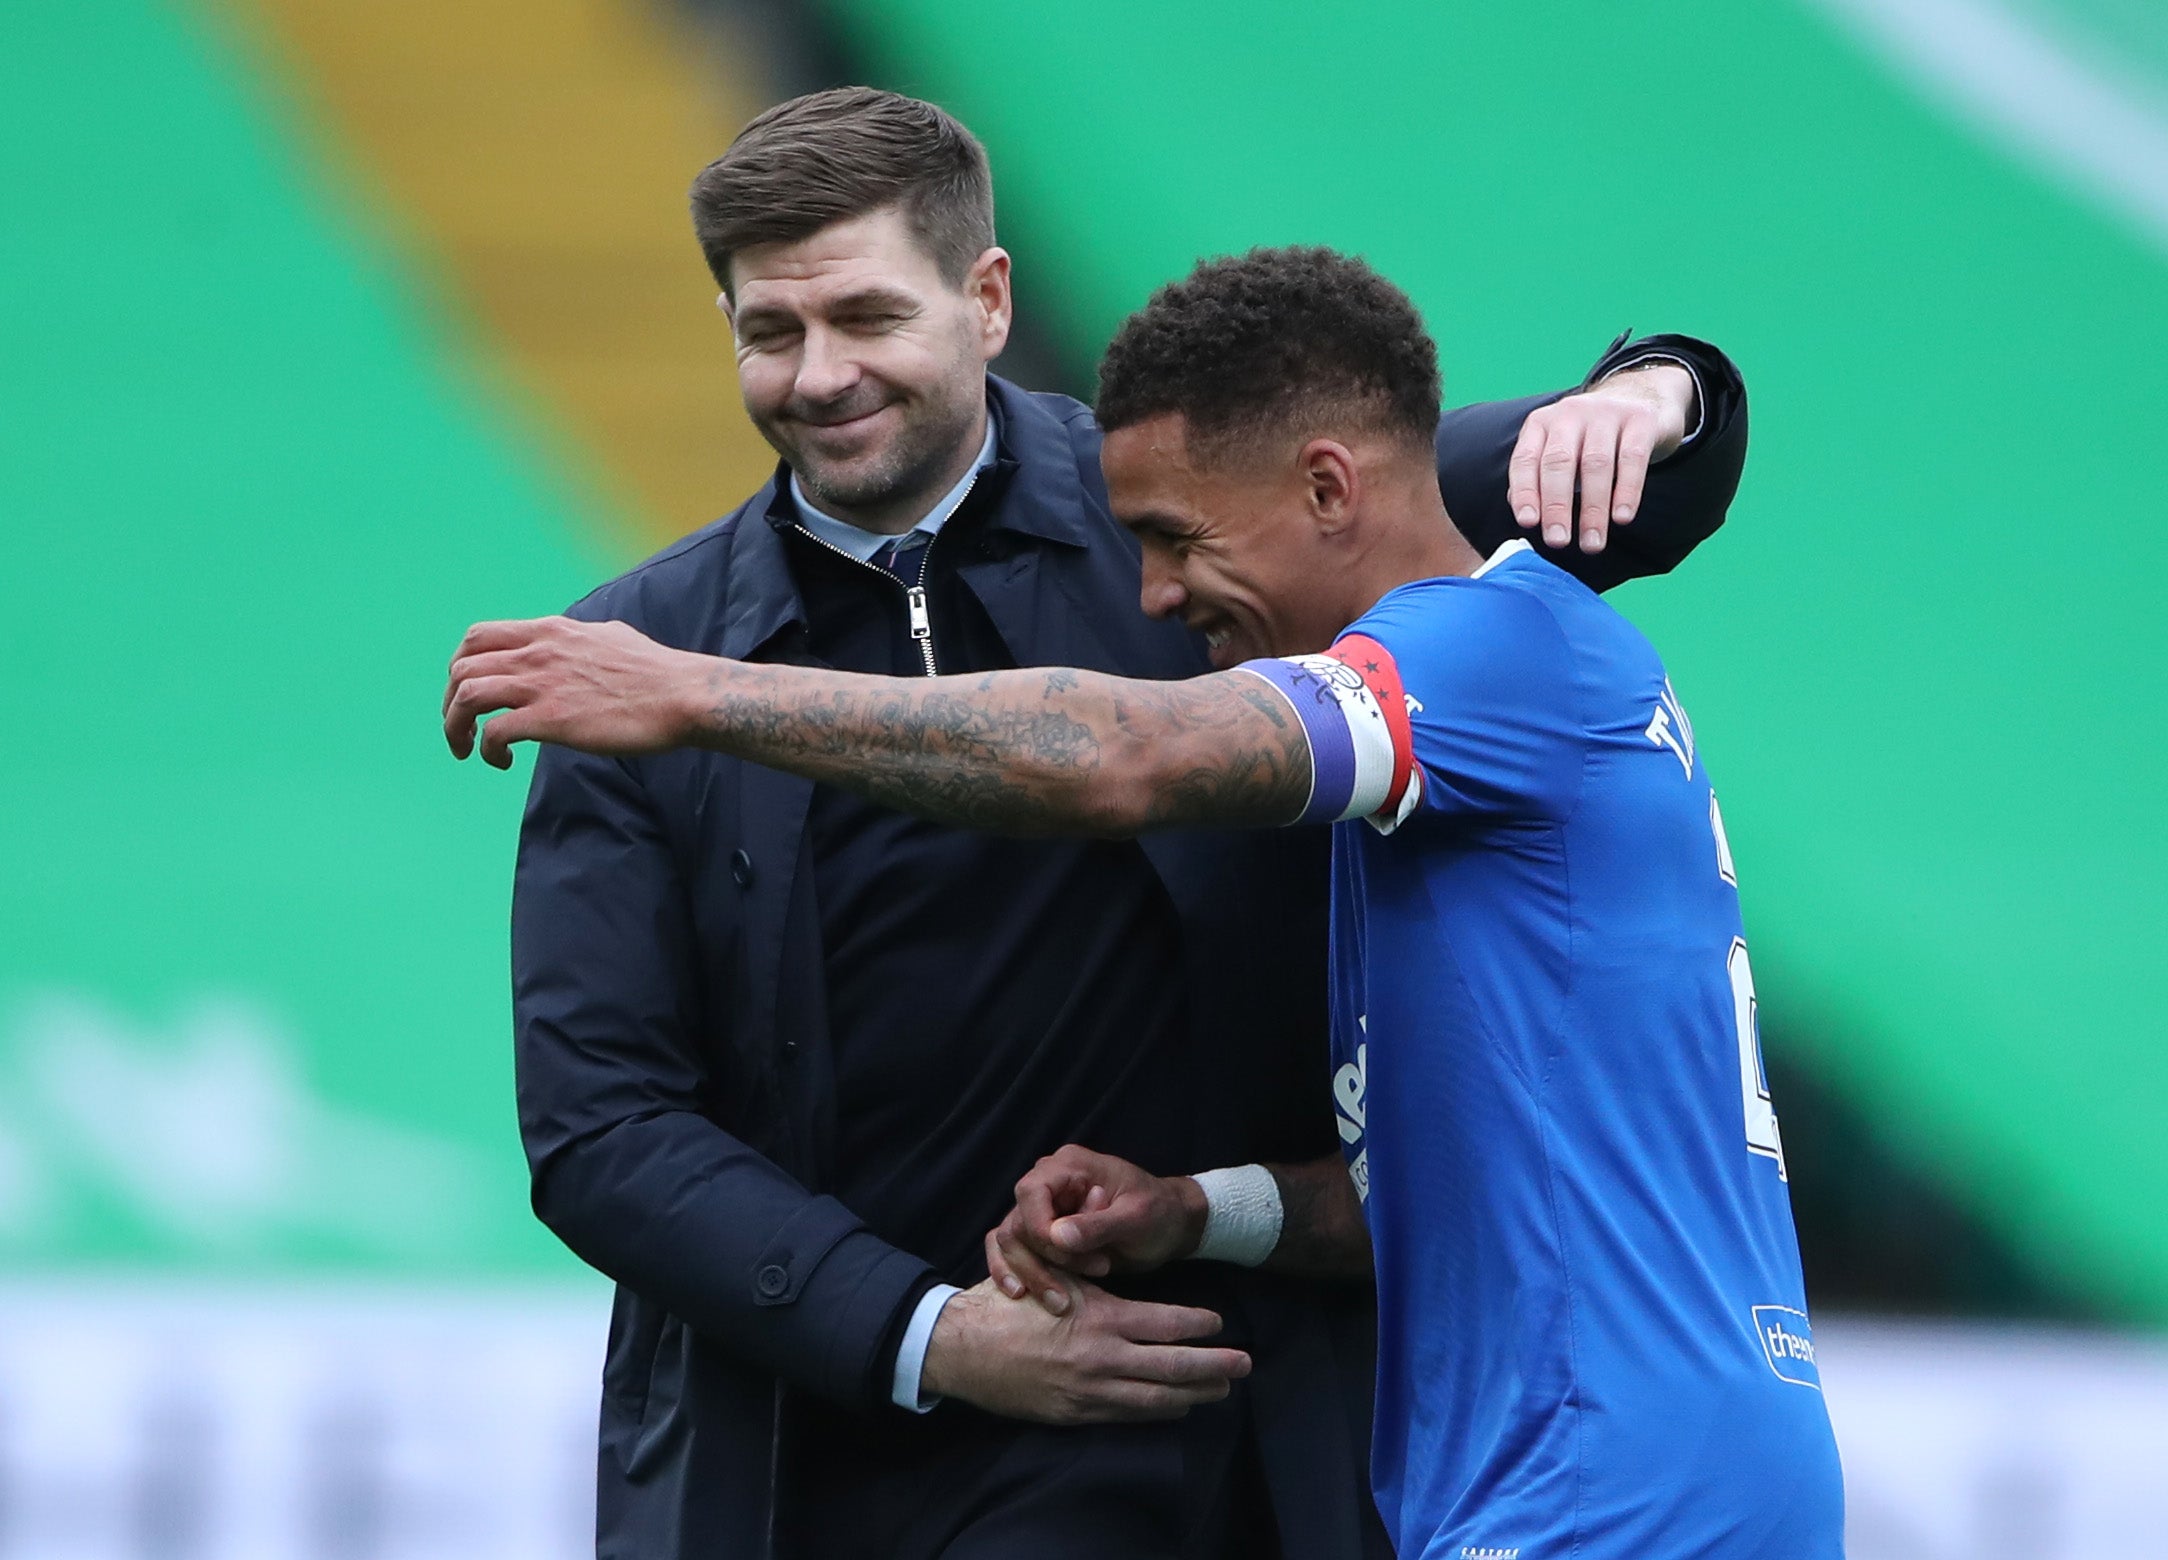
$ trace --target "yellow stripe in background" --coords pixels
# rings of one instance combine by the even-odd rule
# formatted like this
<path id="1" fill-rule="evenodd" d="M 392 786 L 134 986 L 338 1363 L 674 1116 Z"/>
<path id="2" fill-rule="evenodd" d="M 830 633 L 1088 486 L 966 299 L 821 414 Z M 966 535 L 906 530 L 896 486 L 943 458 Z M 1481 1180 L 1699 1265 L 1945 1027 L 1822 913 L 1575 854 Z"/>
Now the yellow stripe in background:
<path id="1" fill-rule="evenodd" d="M 211 0 L 216 7 L 264 42 L 306 106 L 314 110 L 386 198 L 479 327 L 482 347 L 586 458 L 645 546 L 671 539 L 721 514 L 764 481 L 775 461 L 746 418 L 737 394 L 728 331 L 690 229 L 685 194 L 691 178 L 766 101 L 751 54 L 644 0 Z"/>

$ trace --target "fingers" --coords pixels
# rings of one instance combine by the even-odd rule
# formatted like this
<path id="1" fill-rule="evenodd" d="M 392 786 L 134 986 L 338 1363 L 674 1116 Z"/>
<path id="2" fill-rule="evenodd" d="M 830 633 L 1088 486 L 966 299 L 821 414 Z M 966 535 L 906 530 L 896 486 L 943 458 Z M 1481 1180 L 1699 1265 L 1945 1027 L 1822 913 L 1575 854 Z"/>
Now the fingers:
<path id="1" fill-rule="evenodd" d="M 1571 544 L 1574 485 L 1580 469 L 1583 423 L 1579 417 L 1567 416 L 1545 419 L 1545 443 L 1538 460 L 1539 506 L 1544 543 L 1554 549 Z"/>
<path id="2" fill-rule="evenodd" d="M 1112 1271 L 1113 1257 L 1101 1248 L 1113 1245 L 1133 1221 L 1118 1216 L 1111 1220 L 1100 1217 L 1116 1199 L 1104 1185 L 1093 1184 L 1085 1191 L 1080 1212 L 1057 1217 L 1047 1232 L 1052 1245 L 1063 1253 L 1063 1266 L 1088 1277 L 1103 1277 Z"/>
<path id="3" fill-rule="evenodd" d="M 1103 1276 L 1113 1268 L 1109 1251 L 1151 1233 L 1152 1211 L 1142 1198 L 1129 1197 L 1102 1208 L 1092 1208 L 1054 1220 L 1048 1235 L 1054 1248 L 1066 1254 L 1065 1265 L 1088 1276 Z"/>
<path id="4" fill-rule="evenodd" d="M 1092 1348 L 1093 1362 L 1081 1386 L 1078 1418 L 1122 1417 L 1177 1418 L 1198 1404 L 1226 1398 L 1234 1382 L 1252 1373 L 1252 1358 L 1242 1349 L 1105 1339 Z M 1204 1317 L 1216 1328 L 1218 1318 L 1186 1308 L 1148 1305 L 1137 1309 L 1160 1312 L 1186 1312 L 1191 1317 Z"/>
<path id="5" fill-rule="evenodd" d="M 1547 420 L 1540 409 L 1525 419 L 1509 461 L 1508 501 L 1518 523 L 1524 528 L 1533 528 L 1539 519 L 1538 461 L 1544 446 Z"/>
<path id="6" fill-rule="evenodd" d="M 1662 412 L 1644 396 L 1613 390 L 1579 393 L 1529 414 L 1509 460 L 1508 503 L 1522 527 L 1540 523 L 1544 546 L 1555 549 L 1577 544 L 1588 553 L 1603 551 L 1612 525 L 1630 523 L 1639 512 L 1650 468 L 1665 440 Z"/>
<path id="7" fill-rule="evenodd" d="M 476 623 L 467 630 L 455 652 L 454 661 L 473 655 L 494 651 L 519 648 L 557 632 L 572 621 L 560 616 L 533 619 L 492 621 Z"/>
<path id="8" fill-rule="evenodd" d="M 528 663 L 517 653 L 524 650 L 560 619 L 477 623 L 466 632 L 449 666 L 441 710 L 445 737 L 454 757 L 463 760 L 474 750 L 475 725 L 483 714 L 512 705 L 518 698 L 508 676 Z"/>
<path id="9" fill-rule="evenodd" d="M 1046 1244 L 1051 1243 L 1051 1227 L 1058 1215 L 1054 1204 L 1055 1188 L 1043 1162 L 1020 1180 L 1015 1187 L 1016 1205 L 1011 1216 L 1022 1238 Z"/>
<path id="10" fill-rule="evenodd" d="M 1237 1348 L 1185 1345 L 1185 1340 L 1218 1332 L 1221 1319 L 1208 1310 L 1121 1300 L 1088 1283 L 1068 1279 L 1075 1306 L 1073 1317 L 1056 1323 L 1026 1301 L 1004 1300 L 992 1282 L 943 1309 L 942 1326 L 976 1321 L 982 1337 L 972 1347 L 948 1352 L 972 1368 L 966 1374 L 989 1389 L 968 1398 L 1001 1413 L 1058 1423 L 1178 1417 L 1197 1404 L 1220 1399 L 1253 1368 L 1249 1354 Z M 928 1370 L 935 1369 L 934 1352 L 929 1350 Z"/>
<path id="11" fill-rule="evenodd" d="M 1015 1190 L 1018 1227 L 1022 1237 L 1050 1256 L 1062 1254 L 1065 1245 L 1054 1232 L 1063 1218 L 1085 1209 L 1103 1208 L 1110 1197 L 1090 1156 L 1081 1151 L 1066 1150 L 1043 1159 L 1017 1183 Z"/>
<path id="12" fill-rule="evenodd" d="M 1010 1299 L 1022 1299 L 1028 1294 L 1055 1316 L 1065 1315 L 1072 1307 L 1065 1285 L 1023 1238 L 1015 1223 L 1017 1215 L 1013 1212 L 1005 1222 L 988 1233 L 985 1243 L 990 1276 Z"/>
<path id="13" fill-rule="evenodd" d="M 1180 1387 L 1151 1382 L 1116 1378 L 1095 1383 L 1089 1394 L 1056 1419 L 1059 1423 L 1131 1422 L 1180 1419 L 1199 1404 L 1221 1400 L 1228 1395 L 1232 1384 L 1223 1381 L 1215 1386 Z"/>
<path id="14" fill-rule="evenodd" d="M 536 733 L 531 729 L 539 723 L 531 710 L 513 709 L 495 717 L 482 728 L 480 741 L 481 755 L 486 763 L 500 770 L 510 769 L 513 761 L 511 746 L 514 742 L 535 739 Z"/>
<path id="15" fill-rule="evenodd" d="M 1625 419 L 1619 434 L 1616 475 L 1611 501 L 1611 518 L 1618 524 L 1630 524 L 1638 513 L 1657 438 L 1656 420 L 1653 414 L 1636 414 Z"/>
<path id="16" fill-rule="evenodd" d="M 449 665 L 442 709 L 446 737 L 454 756 L 463 759 L 473 751 L 475 722 L 490 710 L 510 707 L 518 701 L 506 681 L 510 674 L 535 666 L 531 651 L 544 641 L 559 639 L 575 627 L 572 620 L 559 616 L 534 619 L 475 623 L 466 631 Z M 484 760 L 496 762 L 485 737 Z M 509 754 L 497 767 L 507 767 Z"/>
<path id="17" fill-rule="evenodd" d="M 1110 1374 L 1094 1379 L 1088 1387 L 1087 1417 L 1178 1418 L 1199 1404 L 1222 1400 L 1230 1394 L 1233 1383 L 1252 1373 L 1251 1356 L 1237 1349 L 1129 1345 L 1107 1360 Z"/>
<path id="18" fill-rule="evenodd" d="M 1056 1216 L 1055 1188 L 1041 1166 L 1017 1183 L 1017 1205 L 999 1229 L 1012 1237 L 1015 1248 L 1034 1254 L 1059 1252 L 1049 1233 Z M 1043 1306 L 1055 1316 L 1066 1315 L 1071 1305 L 1066 1287 L 1055 1279 L 1042 1263 L 1034 1263 L 1040 1277 L 1028 1285 Z"/>
<path id="19" fill-rule="evenodd" d="M 1101 1293 L 1099 1297 L 1106 1308 L 1106 1323 L 1122 1337 L 1138 1344 L 1153 1343 L 1168 1344 L 1215 1336 L 1223 1329 L 1222 1319 L 1214 1312 L 1200 1308 L 1125 1299 Z"/>
<path id="20" fill-rule="evenodd" d="M 444 734 L 454 756 L 463 760 L 473 751 L 477 721 L 493 711 L 513 709 L 524 701 L 525 694 L 514 678 L 507 675 L 461 678 L 447 700 L 443 721 Z M 495 730 L 497 723 L 493 721 L 483 736 L 484 759 L 501 768 L 506 766 L 491 757 L 489 733 Z"/>
<path id="21" fill-rule="evenodd" d="M 1243 1350 L 1216 1347 L 1140 1345 L 1122 1354 L 1120 1368 L 1125 1378 L 1178 1387 L 1219 1387 L 1223 1396 L 1226 1385 L 1251 1373 L 1251 1357 Z"/>
<path id="22" fill-rule="evenodd" d="M 1004 1231 L 1002 1226 L 997 1226 L 986 1234 L 982 1242 L 989 1278 L 1011 1299 L 1021 1299 L 1026 1286 L 1011 1264 L 1004 1248 Z"/>
<path id="23" fill-rule="evenodd" d="M 1579 541 L 1584 552 L 1594 553 L 1602 551 L 1608 535 L 1618 441 L 1619 424 L 1612 418 L 1600 417 L 1590 419 L 1583 432 L 1579 469 L 1580 492 Z"/>

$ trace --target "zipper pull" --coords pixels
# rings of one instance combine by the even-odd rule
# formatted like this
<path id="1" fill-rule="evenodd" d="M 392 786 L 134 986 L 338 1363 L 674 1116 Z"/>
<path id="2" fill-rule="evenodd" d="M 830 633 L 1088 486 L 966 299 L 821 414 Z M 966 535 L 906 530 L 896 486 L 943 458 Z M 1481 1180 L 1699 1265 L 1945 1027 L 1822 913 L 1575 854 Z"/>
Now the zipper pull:
<path id="1" fill-rule="evenodd" d="M 907 604 L 909 616 L 910 634 L 914 640 L 923 642 L 931 639 L 931 629 L 926 590 L 922 587 L 907 587 Z"/>

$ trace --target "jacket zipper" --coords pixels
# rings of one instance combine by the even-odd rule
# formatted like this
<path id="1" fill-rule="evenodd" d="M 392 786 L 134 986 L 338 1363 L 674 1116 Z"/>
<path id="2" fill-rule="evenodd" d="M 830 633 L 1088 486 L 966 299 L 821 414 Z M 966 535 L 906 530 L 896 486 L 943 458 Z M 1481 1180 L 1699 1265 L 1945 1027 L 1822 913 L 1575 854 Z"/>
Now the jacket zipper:
<path id="1" fill-rule="evenodd" d="M 939 675 L 925 584 L 931 551 L 947 528 L 945 523 L 917 551 L 920 561 L 916 584 L 906 585 L 895 575 L 868 560 L 863 560 L 820 537 L 801 523 L 793 527 L 798 533 L 827 550 L 904 587 L 910 637 L 918 646 L 924 665 L 924 675 L 931 677 Z M 985 467 L 973 472 L 972 481 L 949 514 L 950 521 L 968 502 Z"/>

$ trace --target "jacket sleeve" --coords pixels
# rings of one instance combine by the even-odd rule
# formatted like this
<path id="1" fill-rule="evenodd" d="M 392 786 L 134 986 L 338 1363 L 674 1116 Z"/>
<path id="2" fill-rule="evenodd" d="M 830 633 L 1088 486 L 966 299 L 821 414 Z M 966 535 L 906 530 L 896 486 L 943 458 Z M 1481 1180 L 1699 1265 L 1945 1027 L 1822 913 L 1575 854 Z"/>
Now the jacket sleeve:
<path id="1" fill-rule="evenodd" d="M 715 1124 L 717 1080 L 703 1061 L 697 1015 L 727 1007 L 701 984 L 730 978 L 701 960 L 676 860 L 644 787 L 630 765 L 541 745 L 521 835 L 511 920 L 519 1113 L 537 1215 L 582 1259 L 755 1365 L 834 1400 L 871 1405 L 887 1402 L 896 1346 L 910 1309 L 934 1281 L 929 1265 L 883 1242 L 835 1199 L 813 1195 L 764 1155 Z"/>
<path id="2" fill-rule="evenodd" d="M 1722 524 L 1743 470 L 1748 434 L 1747 400 L 1740 373 L 1725 354 L 1706 342 L 1677 334 L 1616 340 L 1585 377 L 1581 389 L 1610 373 L 1651 359 L 1678 362 L 1696 377 L 1703 403 L 1701 427 L 1682 451 L 1651 467 L 1640 510 L 1632 523 L 1612 526 L 1604 551 L 1591 555 L 1572 542 L 1556 549 L 1546 545 L 1539 531 L 1520 527 L 1508 505 L 1508 464 L 1528 414 L 1573 392 L 1569 391 L 1454 409 L 1442 417 L 1436 439 L 1440 486 L 1449 512 L 1470 543 L 1485 556 L 1510 538 L 1521 537 L 1592 588 L 1605 591 L 1625 580 L 1668 572 Z"/>

